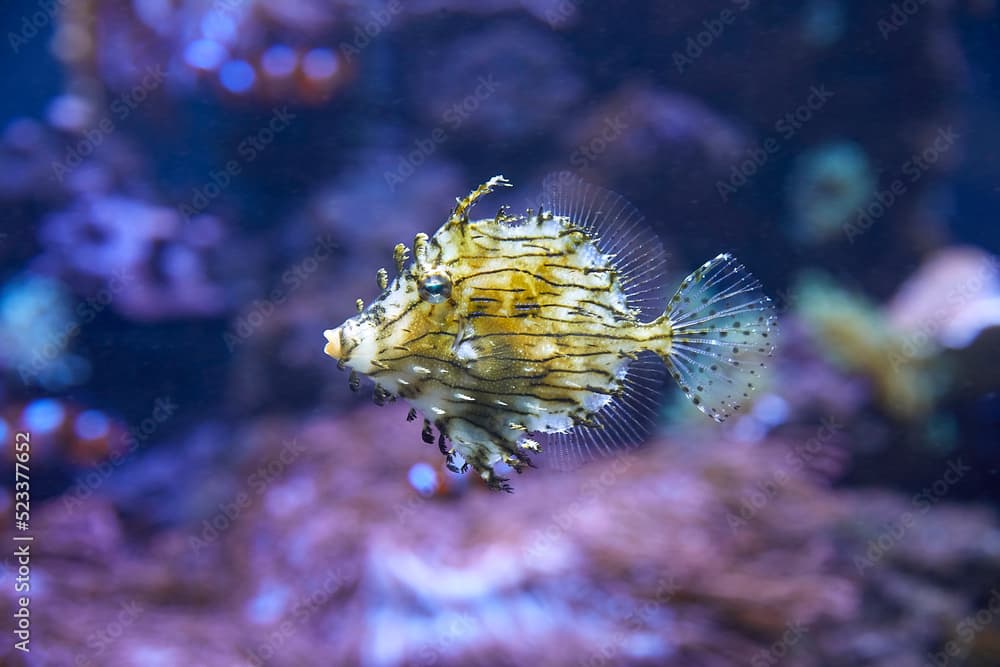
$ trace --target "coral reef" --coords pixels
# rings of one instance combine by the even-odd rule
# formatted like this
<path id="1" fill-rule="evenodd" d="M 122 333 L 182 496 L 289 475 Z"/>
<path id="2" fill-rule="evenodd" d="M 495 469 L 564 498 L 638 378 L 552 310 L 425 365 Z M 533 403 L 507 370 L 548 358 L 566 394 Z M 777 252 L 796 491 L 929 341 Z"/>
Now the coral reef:
<path id="1" fill-rule="evenodd" d="M 902 331 L 893 329 L 882 312 L 863 297 L 840 288 L 830 279 L 818 274 L 804 277 L 795 289 L 798 299 L 797 313 L 811 333 L 839 364 L 870 379 L 876 399 L 885 412 L 902 419 L 916 419 L 926 416 L 940 386 L 930 374 L 930 350 L 913 350 Z"/>
<path id="2" fill-rule="evenodd" d="M 909 277 L 886 307 L 886 314 L 892 326 L 905 331 L 915 340 L 914 345 L 927 344 L 957 348 L 968 346 L 986 327 L 1000 326 L 1000 261 L 996 256 L 975 247 L 949 247 L 934 253 Z"/>
<path id="3" fill-rule="evenodd" d="M 935 402 L 959 383 L 954 372 L 947 372 L 946 349 L 967 350 L 976 338 L 999 325 L 996 306 L 999 287 L 996 257 L 977 249 L 956 247 L 942 250 L 931 256 L 904 284 L 883 310 L 859 294 L 853 294 L 837 286 L 831 279 L 815 273 L 805 276 L 793 290 L 796 313 L 810 334 L 836 362 L 871 380 L 877 401 L 887 413 L 906 420 L 919 420 L 928 417 Z"/>
<path id="4" fill-rule="evenodd" d="M 577 108 L 586 91 L 585 83 L 575 72 L 571 55 L 548 33 L 515 23 L 498 22 L 459 37 L 439 51 L 429 53 L 430 63 L 419 59 L 413 63 L 412 85 L 417 109 L 427 126 L 480 142 L 487 141 L 512 149 L 519 144 L 536 140 L 541 134 L 557 126 L 568 113 Z M 538 92 L 544 92 L 545 104 L 537 104 Z M 530 44 L 531 48 L 511 47 Z M 433 89 L 434 95 L 421 94 Z"/>
<path id="5" fill-rule="evenodd" d="M 0 565 L 0 613 L 7 621 L 30 595 L 32 653 L 0 645 L 0 664 L 18 666 L 605 665 L 851 667 L 991 667 L 1000 663 L 1000 416 L 1000 299 L 997 272 L 997 210 L 996 3 L 983 0 L 879 3 L 845 0 L 588 3 L 566 0 L 85 0 L 12 4 L 2 59 L 9 76 L 0 122 L 0 423 L 0 537 L 14 545 L 18 432 L 32 432 L 30 592 L 14 589 L 22 566 L 11 552 Z M 377 295 L 376 269 L 392 265 L 393 247 L 441 225 L 459 193 L 499 172 L 520 186 L 521 208 L 537 207 L 544 174 L 566 168 L 633 201 L 671 250 L 667 271 L 679 272 L 721 252 L 734 252 L 764 282 L 783 319 L 773 374 L 744 413 L 719 428 L 668 389 L 658 430 L 645 446 L 565 474 L 540 466 L 501 498 L 475 477 L 450 474 L 398 402 L 375 410 L 371 384 L 351 392 L 348 376 L 322 360 L 322 331 Z"/>
<path id="6" fill-rule="evenodd" d="M 457 500 L 423 498 L 405 485 L 408 467 L 429 457 L 401 407 L 364 409 L 350 419 L 258 420 L 229 438 L 243 443 L 214 500 L 193 506 L 182 524 L 146 537 L 130 529 L 104 495 L 71 505 L 55 499 L 37 512 L 41 541 L 34 566 L 39 585 L 36 622 L 51 639 L 38 649 L 36 664 L 146 664 L 155 657 L 171 665 L 194 659 L 202 665 L 439 664 L 585 664 L 738 665 L 755 658 L 791 665 L 917 665 L 952 641 L 962 620 L 976 612 L 977 595 L 998 580 L 1000 529 L 992 512 L 961 510 L 944 502 L 933 486 L 925 503 L 887 492 L 834 491 L 813 465 L 838 439 L 796 435 L 745 448 L 730 442 L 656 442 L 641 450 L 579 471 L 524 480 L 505 508 L 503 524 L 494 521 L 496 496 L 479 485 Z M 975 660 L 990 660 L 998 627 L 987 623 L 965 648 Z M 71 611 L 76 623 L 59 622 Z"/>
<path id="7" fill-rule="evenodd" d="M 663 193 L 663 183 L 668 182 L 678 192 L 713 193 L 715 184 L 748 147 L 749 139 L 732 122 L 704 102 L 680 92 L 638 83 L 630 83 L 619 88 L 580 118 L 569 124 L 561 136 L 563 163 L 557 168 L 572 168 L 589 178 L 609 184 L 613 189 L 630 191 L 640 204 L 662 201 L 653 192 Z M 691 206 L 678 197 L 668 203 L 670 209 L 683 211 Z"/>
<path id="8" fill-rule="evenodd" d="M 789 178 L 788 193 L 791 222 L 790 234 L 802 243 L 815 244 L 844 239 L 847 225 L 852 222 L 874 194 L 876 182 L 872 167 L 862 148 L 855 143 L 843 142 L 823 145 L 802 154 L 797 158 Z"/>
<path id="9" fill-rule="evenodd" d="M 39 398 L 26 402 L 8 403 L 0 413 L 0 436 L 11 439 L 16 432 L 27 432 L 33 435 L 36 452 L 33 461 L 36 472 L 64 466 L 68 463 L 75 466 L 91 466 L 110 458 L 120 457 L 128 446 L 126 429 L 120 420 L 98 409 L 87 408 L 71 401 L 51 398 Z M 14 457 L 15 450 L 11 447 L 5 454 L 10 458 Z"/>
<path id="10" fill-rule="evenodd" d="M 78 315 L 67 288 L 56 280 L 29 273 L 8 281 L 0 292 L 0 366 L 17 376 L 25 384 L 51 391 L 59 391 L 83 382 L 88 378 L 90 371 L 89 362 L 71 351 L 75 337 L 79 332 Z"/>
<path id="11" fill-rule="evenodd" d="M 267 0 L 229 1 L 186 0 L 178 4 L 136 3 L 131 7 L 97 0 L 63 8 L 60 25 L 53 40 L 53 52 L 75 75 L 77 88 L 93 98 L 95 88 L 102 86 L 130 101 L 153 92 L 169 96 L 193 92 L 199 81 L 206 81 L 221 97 L 238 100 L 249 96 L 270 101 L 294 99 L 311 105 L 325 102 L 353 80 L 356 67 L 351 53 L 324 46 L 332 37 L 346 48 L 354 31 L 381 16 L 391 17 L 387 10 L 352 2 L 314 2 L 307 0 L 281 3 Z M 171 91 L 163 91 L 143 79 L 151 72 L 169 72 Z M 112 33 L 114 40 L 100 37 Z"/>
<path id="12" fill-rule="evenodd" d="M 92 300 L 91 311 L 109 307 L 131 318 L 149 320 L 182 315 L 206 316 L 219 314 L 227 308 L 225 291 L 216 272 L 225 267 L 220 259 L 225 243 L 225 231 L 220 220 L 204 214 L 186 222 L 178 211 L 122 196 L 100 196 L 89 198 L 50 216 L 43 223 L 39 235 L 44 250 L 38 261 L 38 269 L 59 276 Z"/>

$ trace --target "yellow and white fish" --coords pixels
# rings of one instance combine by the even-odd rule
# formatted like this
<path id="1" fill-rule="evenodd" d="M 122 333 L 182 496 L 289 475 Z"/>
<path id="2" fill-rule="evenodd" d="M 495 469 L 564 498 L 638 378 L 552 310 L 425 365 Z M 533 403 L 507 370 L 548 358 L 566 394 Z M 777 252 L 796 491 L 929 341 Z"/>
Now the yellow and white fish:
<path id="1" fill-rule="evenodd" d="M 642 436 L 639 421 L 656 410 L 649 386 L 664 365 L 694 405 L 720 423 L 746 403 L 773 348 L 774 310 L 755 278 L 728 253 L 713 258 L 688 276 L 663 308 L 665 251 L 634 208 L 624 199 L 564 172 L 548 177 L 542 207 L 515 218 L 502 210 L 493 218 L 470 222 L 468 213 L 478 198 L 509 181 L 497 175 L 462 199 L 433 238 L 421 233 L 414 240 L 412 262 L 403 243 L 395 247 L 396 276 L 390 284 L 384 268 L 377 273 L 382 293 L 366 309 L 358 299 L 359 314 L 325 333 L 327 354 L 352 369 L 351 387 L 358 388 L 358 371 L 376 380 L 375 402 L 402 397 L 425 415 L 423 439 L 432 443 L 434 426 L 449 467 L 456 468 L 456 453 L 493 488 L 511 490 L 493 467 L 501 461 L 519 472 L 542 446 L 576 462 Z"/>

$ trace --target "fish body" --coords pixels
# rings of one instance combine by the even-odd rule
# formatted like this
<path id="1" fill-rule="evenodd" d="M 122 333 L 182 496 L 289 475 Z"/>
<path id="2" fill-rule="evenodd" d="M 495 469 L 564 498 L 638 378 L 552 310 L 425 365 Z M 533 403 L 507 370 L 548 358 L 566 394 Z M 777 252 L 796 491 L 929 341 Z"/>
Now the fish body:
<path id="1" fill-rule="evenodd" d="M 641 355 L 655 352 L 699 409 L 722 421 L 748 398 L 764 358 L 773 352 L 768 339 L 774 324 L 773 310 L 756 281 L 728 255 L 721 255 L 688 276 L 665 310 L 645 321 L 653 303 L 662 302 L 664 250 L 626 200 L 563 173 L 547 179 L 546 201 L 538 211 L 512 218 L 502 210 L 494 218 L 469 221 L 468 212 L 479 197 L 508 182 L 498 175 L 460 201 L 446 223 L 431 237 L 417 235 L 411 262 L 406 247 L 396 246 L 397 274 L 390 285 L 381 273 L 382 294 L 356 316 L 326 333 L 326 354 L 376 381 L 376 400 L 402 397 L 425 415 L 425 441 L 431 424 L 439 430 L 439 446 L 453 468 L 456 453 L 494 488 L 510 489 L 493 468 L 501 461 L 519 472 L 542 447 L 533 434 L 552 434 L 547 445 L 578 461 L 636 434 L 635 414 L 649 411 L 648 363 Z"/>

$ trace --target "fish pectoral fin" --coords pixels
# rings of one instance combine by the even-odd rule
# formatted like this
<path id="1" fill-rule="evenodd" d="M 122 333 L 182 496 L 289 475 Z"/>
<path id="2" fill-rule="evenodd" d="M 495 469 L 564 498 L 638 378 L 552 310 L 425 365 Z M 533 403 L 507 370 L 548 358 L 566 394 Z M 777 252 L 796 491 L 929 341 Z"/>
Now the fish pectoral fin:
<path id="1" fill-rule="evenodd" d="M 456 361 L 463 363 L 469 371 L 480 379 L 488 381 L 493 380 L 501 380 L 510 375 L 517 356 L 510 344 L 490 339 L 478 337 L 470 322 L 462 322 L 459 327 L 459 332 L 456 336 L 452 345 L 452 353 Z"/>

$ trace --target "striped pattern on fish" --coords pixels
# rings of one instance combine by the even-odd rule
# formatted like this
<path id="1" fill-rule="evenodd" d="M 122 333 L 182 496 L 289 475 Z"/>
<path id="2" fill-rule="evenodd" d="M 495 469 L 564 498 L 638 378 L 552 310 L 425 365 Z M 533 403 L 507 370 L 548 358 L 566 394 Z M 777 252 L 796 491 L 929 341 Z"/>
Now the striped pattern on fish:
<path id="1" fill-rule="evenodd" d="M 425 415 L 424 440 L 434 424 L 449 467 L 458 467 L 456 454 L 492 487 L 509 490 L 509 484 L 492 469 L 500 461 L 520 472 L 541 446 L 532 434 L 557 434 L 548 443 L 575 461 L 614 446 L 615 437 L 639 430 L 632 421 L 639 395 L 648 391 L 637 372 L 641 353 L 654 351 L 698 408 L 720 421 L 742 406 L 766 357 L 772 353 L 773 310 L 754 279 L 728 255 L 719 255 L 690 275 L 660 315 L 645 323 L 650 301 L 663 301 L 665 254 L 658 240 L 643 226 L 637 212 L 622 198 L 563 173 L 547 179 L 545 205 L 516 219 L 502 210 L 493 218 L 470 222 L 468 212 L 479 197 L 508 182 L 498 175 L 459 201 L 451 217 L 431 238 L 421 233 L 414 240 L 412 261 L 402 243 L 396 249 L 397 276 L 389 283 L 383 271 L 378 274 L 383 291 L 373 303 L 337 328 L 326 331 L 328 355 L 376 381 L 376 401 L 403 397 Z"/>

